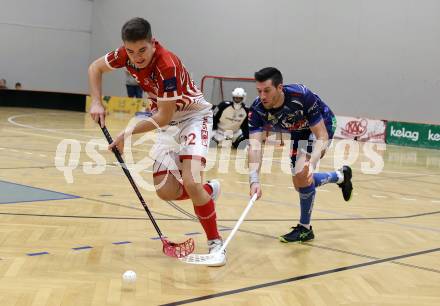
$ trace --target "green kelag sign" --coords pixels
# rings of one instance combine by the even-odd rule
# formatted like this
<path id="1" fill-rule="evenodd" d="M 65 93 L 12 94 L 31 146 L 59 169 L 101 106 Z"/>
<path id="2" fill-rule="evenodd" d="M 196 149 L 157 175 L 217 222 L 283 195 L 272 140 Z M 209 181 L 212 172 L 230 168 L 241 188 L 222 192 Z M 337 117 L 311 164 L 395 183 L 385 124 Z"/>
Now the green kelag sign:
<path id="1" fill-rule="evenodd" d="M 436 125 L 421 124 L 401 122 L 389 121 L 388 120 L 386 128 L 386 143 L 399 145 L 440 149 L 440 126 Z"/>

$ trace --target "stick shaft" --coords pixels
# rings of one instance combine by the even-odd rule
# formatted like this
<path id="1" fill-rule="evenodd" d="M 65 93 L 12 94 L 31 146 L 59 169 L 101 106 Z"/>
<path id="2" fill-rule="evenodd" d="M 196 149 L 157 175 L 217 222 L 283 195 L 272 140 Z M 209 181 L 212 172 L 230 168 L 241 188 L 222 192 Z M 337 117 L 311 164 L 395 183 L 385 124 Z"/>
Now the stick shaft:
<path id="1" fill-rule="evenodd" d="M 116 158 L 120 164 L 124 172 L 136 194 L 153 225 L 160 238 L 163 239 L 163 235 L 152 214 L 144 200 L 127 167 L 118 149 L 116 147 L 112 149 L 112 150 Z M 101 129 L 107 140 L 110 145 L 113 141 L 113 140 L 109 132 L 105 126 L 100 128 Z"/>
<path id="2" fill-rule="evenodd" d="M 255 202 L 257 197 L 257 194 L 254 194 L 250 201 L 237 222 L 234 227 L 224 244 L 219 252 L 220 253 L 224 251 L 229 243 L 233 237 L 244 220 L 244 219 Z"/>

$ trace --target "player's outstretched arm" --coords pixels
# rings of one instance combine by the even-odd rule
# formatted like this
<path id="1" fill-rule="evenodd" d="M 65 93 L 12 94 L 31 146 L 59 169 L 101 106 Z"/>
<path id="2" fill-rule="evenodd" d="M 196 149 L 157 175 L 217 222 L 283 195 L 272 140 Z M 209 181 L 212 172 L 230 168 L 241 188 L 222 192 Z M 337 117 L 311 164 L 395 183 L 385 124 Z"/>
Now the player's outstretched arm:
<path id="1" fill-rule="evenodd" d="M 156 113 L 152 116 L 139 122 L 133 127 L 128 127 L 117 136 L 114 140 L 109 146 L 110 151 L 113 147 L 117 147 L 121 154 L 123 153 L 124 145 L 125 138 L 129 136 L 129 135 L 143 133 L 151 131 L 167 125 L 170 123 L 176 110 L 176 100 L 169 101 L 161 101 L 158 105 L 158 109 Z"/>
<path id="2" fill-rule="evenodd" d="M 162 101 L 157 103 L 158 109 L 156 113 L 152 116 L 137 123 L 135 127 L 131 130 L 126 129 L 125 133 L 130 133 L 135 134 L 148 132 L 168 125 L 171 121 L 176 110 L 176 100 L 172 100 L 168 101 Z"/>
<path id="3" fill-rule="evenodd" d="M 322 118 L 318 123 L 310 127 L 310 129 L 314 135 L 316 139 L 315 144 L 314 142 L 313 150 L 311 154 L 310 163 L 314 166 L 316 166 L 318 162 L 323 156 L 327 147 L 329 139 L 329 136 L 323 120 Z"/>
<path id="4" fill-rule="evenodd" d="M 252 197 L 255 194 L 257 194 L 257 199 L 261 198 L 262 192 L 260 182 L 259 173 L 261 168 L 262 154 L 262 148 L 263 132 L 254 132 L 249 135 L 248 165 L 249 169 L 250 196 Z"/>
<path id="5" fill-rule="evenodd" d="M 90 112 L 92 118 L 96 123 L 100 122 L 101 127 L 105 127 L 105 110 L 101 100 L 102 94 L 102 74 L 111 70 L 105 63 L 104 57 L 101 57 L 93 62 L 89 67 L 88 71 L 89 81 L 89 86 L 90 94 L 92 101 Z"/>

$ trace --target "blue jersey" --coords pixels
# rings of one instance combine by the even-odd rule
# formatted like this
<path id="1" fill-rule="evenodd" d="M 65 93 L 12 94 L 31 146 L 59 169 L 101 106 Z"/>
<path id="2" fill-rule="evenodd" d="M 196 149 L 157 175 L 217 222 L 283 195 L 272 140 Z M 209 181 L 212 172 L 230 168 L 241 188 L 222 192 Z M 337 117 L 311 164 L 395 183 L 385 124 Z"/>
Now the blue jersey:
<path id="1" fill-rule="evenodd" d="M 291 132 L 291 140 L 297 140 L 308 139 L 311 133 L 310 127 L 315 125 L 322 119 L 329 133 L 329 139 L 333 136 L 335 121 L 333 112 L 330 109 L 319 97 L 306 87 L 300 84 L 283 85 L 283 90 L 285 98 L 282 107 L 266 110 L 259 97 L 253 102 L 249 112 L 249 133 L 260 132 L 266 129 L 270 129 L 285 132 Z"/>

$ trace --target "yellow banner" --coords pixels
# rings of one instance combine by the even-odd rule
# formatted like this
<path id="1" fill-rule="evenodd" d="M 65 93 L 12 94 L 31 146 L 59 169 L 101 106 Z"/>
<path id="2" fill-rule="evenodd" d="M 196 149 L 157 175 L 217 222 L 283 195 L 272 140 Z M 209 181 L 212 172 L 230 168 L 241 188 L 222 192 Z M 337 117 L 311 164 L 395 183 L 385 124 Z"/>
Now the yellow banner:
<path id="1" fill-rule="evenodd" d="M 108 96 L 104 96 L 102 99 L 104 106 L 106 110 L 107 114 L 119 112 L 117 113 L 121 113 L 134 114 L 137 112 L 144 112 L 150 110 L 150 103 L 149 99 L 135 98 L 124 97 Z M 86 112 L 90 112 L 91 102 L 91 97 L 87 95 L 86 102 Z"/>

